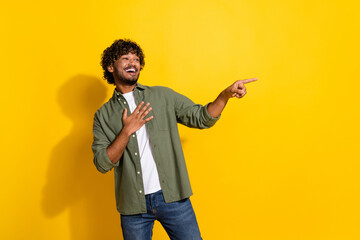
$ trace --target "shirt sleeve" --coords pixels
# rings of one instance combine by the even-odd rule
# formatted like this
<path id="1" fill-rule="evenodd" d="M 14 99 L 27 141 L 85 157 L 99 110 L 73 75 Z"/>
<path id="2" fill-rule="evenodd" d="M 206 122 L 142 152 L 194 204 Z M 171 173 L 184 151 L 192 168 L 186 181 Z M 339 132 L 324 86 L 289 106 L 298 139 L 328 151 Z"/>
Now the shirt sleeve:
<path id="1" fill-rule="evenodd" d="M 204 106 L 199 104 L 195 104 L 192 100 L 178 93 L 174 92 L 175 104 L 175 111 L 178 122 L 189 127 L 203 129 L 212 127 L 219 119 L 221 115 L 215 118 L 210 115 L 207 109 L 209 103 Z"/>
<path id="2" fill-rule="evenodd" d="M 109 171 L 114 167 L 119 166 L 119 161 L 115 164 L 112 163 L 108 157 L 107 152 L 107 148 L 111 143 L 107 137 L 101 125 L 100 117 L 99 116 L 100 114 L 101 113 L 97 112 L 94 117 L 93 130 L 93 134 L 94 138 L 93 139 L 92 150 L 94 154 L 94 158 L 93 160 L 96 167 L 101 173 L 105 173 Z"/>

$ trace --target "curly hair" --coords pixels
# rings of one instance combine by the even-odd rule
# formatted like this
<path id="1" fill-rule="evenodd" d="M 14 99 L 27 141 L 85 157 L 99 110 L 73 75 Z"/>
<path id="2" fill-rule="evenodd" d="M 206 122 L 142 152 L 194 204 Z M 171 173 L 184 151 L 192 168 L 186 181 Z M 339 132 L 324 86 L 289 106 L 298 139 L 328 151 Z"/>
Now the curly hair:
<path id="1" fill-rule="evenodd" d="M 140 62 L 140 70 L 142 70 L 145 65 L 145 59 L 144 61 L 145 56 L 142 50 L 139 45 L 135 42 L 129 39 L 119 39 L 114 41 L 112 45 L 104 50 L 101 57 L 101 61 L 100 63 L 103 69 L 103 78 L 110 84 L 115 84 L 115 82 L 112 73 L 111 73 L 106 69 L 111 65 L 123 55 L 130 53 L 137 55 L 138 58 L 139 56 Z"/>

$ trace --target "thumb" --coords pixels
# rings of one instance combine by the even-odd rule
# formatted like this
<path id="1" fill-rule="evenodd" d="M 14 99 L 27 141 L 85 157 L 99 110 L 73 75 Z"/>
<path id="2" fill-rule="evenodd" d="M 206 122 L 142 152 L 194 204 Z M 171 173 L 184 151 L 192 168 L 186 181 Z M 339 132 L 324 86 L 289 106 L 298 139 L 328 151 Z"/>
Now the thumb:
<path id="1" fill-rule="evenodd" d="M 127 118 L 127 108 L 125 108 L 123 112 L 123 117 L 122 115 L 123 120 Z"/>

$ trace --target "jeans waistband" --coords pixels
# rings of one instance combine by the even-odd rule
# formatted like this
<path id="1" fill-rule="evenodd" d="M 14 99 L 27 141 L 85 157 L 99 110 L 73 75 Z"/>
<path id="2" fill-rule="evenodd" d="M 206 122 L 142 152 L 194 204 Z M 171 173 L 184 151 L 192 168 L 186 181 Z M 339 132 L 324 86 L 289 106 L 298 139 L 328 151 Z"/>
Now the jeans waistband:
<path id="1" fill-rule="evenodd" d="M 147 194 L 144 196 L 149 196 L 162 194 L 162 190 L 160 190 L 153 193 Z"/>

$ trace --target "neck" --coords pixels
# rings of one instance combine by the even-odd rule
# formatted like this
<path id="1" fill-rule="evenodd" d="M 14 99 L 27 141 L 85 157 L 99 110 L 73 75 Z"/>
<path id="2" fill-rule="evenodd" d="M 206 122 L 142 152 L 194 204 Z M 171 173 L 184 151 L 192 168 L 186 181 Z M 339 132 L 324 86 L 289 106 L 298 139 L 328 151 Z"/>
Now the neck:
<path id="1" fill-rule="evenodd" d="M 116 90 L 121 93 L 123 94 L 133 91 L 136 85 L 136 83 L 132 85 L 128 85 L 118 84 L 117 82 L 116 86 Z"/>

